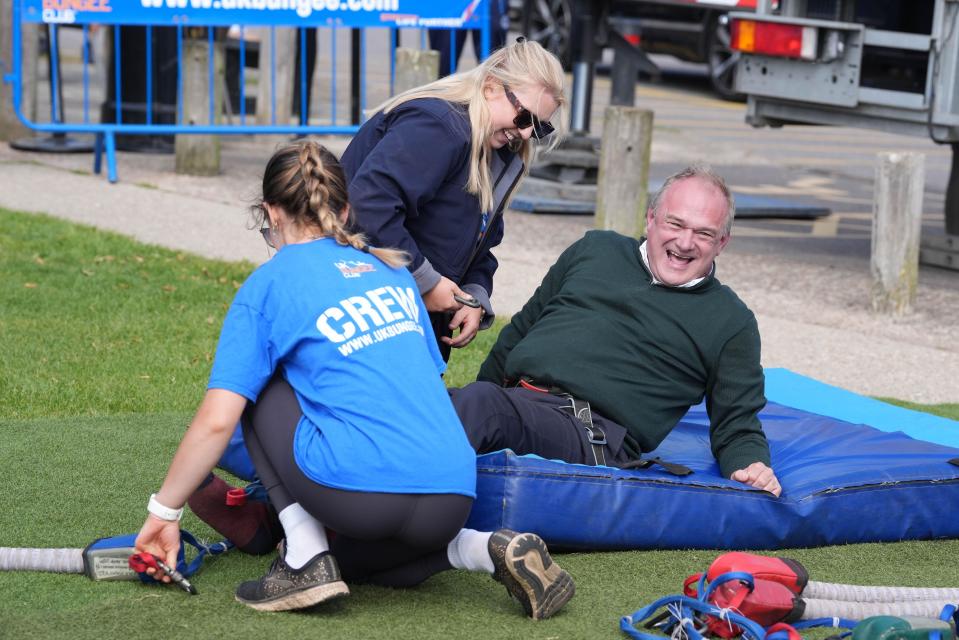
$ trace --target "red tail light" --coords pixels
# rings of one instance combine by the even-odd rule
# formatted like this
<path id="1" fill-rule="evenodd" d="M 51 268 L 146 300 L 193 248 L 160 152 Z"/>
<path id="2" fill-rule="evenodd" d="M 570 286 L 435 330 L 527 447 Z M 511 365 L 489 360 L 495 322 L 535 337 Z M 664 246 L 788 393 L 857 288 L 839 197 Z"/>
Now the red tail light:
<path id="1" fill-rule="evenodd" d="M 742 52 L 807 60 L 815 60 L 817 53 L 817 31 L 815 27 L 753 20 L 733 19 L 731 23 L 731 47 Z"/>

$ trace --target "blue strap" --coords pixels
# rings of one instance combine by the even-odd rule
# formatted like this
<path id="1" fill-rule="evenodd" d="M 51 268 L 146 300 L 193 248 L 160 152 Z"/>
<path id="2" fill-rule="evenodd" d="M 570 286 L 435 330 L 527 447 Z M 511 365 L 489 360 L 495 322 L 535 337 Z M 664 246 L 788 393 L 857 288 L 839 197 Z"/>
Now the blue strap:
<path id="1" fill-rule="evenodd" d="M 700 587 L 698 593 L 698 599 L 706 603 L 709 603 L 709 598 L 716 588 L 729 581 L 739 581 L 745 584 L 751 593 L 754 589 L 754 580 L 753 575 L 745 572 L 728 572 L 717 576 L 705 589 L 701 588 L 705 580 L 705 572 L 700 580 Z"/>
<path id="2" fill-rule="evenodd" d="M 661 636 L 645 633 L 634 626 L 653 616 L 656 611 L 662 607 L 668 607 L 672 624 L 680 623 L 693 640 L 699 640 L 700 634 L 694 628 L 690 634 L 689 623 L 684 623 L 682 619 L 687 617 L 683 605 L 684 601 L 692 601 L 692 599 L 685 596 L 666 596 L 655 601 L 651 604 L 629 615 L 622 617 L 620 621 L 620 629 L 629 636 L 638 640 L 662 640 Z"/>
<path id="3" fill-rule="evenodd" d="M 197 540 L 192 534 L 185 530 L 181 530 L 181 542 L 191 544 L 198 552 L 191 562 L 183 569 L 179 571 L 186 577 L 192 576 L 199 569 L 207 555 L 214 556 L 219 555 L 226 552 L 235 546 L 231 541 L 227 540 L 211 544 L 205 544 Z"/>
<path id="4" fill-rule="evenodd" d="M 829 628 L 846 628 L 851 629 L 856 626 L 857 621 L 849 619 L 834 617 L 823 617 L 814 619 L 802 620 L 791 624 L 796 630 L 822 627 Z"/>
<path id="5" fill-rule="evenodd" d="M 180 529 L 181 547 L 178 553 L 177 570 L 185 577 L 190 577 L 198 571 L 206 557 L 219 555 L 233 548 L 234 544 L 228 540 L 210 544 L 206 544 L 200 541 L 188 531 Z M 89 548 L 98 548 L 123 546 L 132 547 L 137 534 L 101 539 L 94 542 Z M 187 565 L 185 550 L 187 544 L 197 549 L 197 554 Z M 141 582 L 152 583 L 157 582 L 153 577 L 145 573 L 138 573 Z"/>
<path id="6" fill-rule="evenodd" d="M 266 490 L 261 481 L 258 478 L 248 484 L 244 489 L 247 499 L 262 502 L 268 502 L 268 495 Z"/>
<path id="7" fill-rule="evenodd" d="M 658 599 L 650 605 L 622 618 L 620 622 L 620 629 L 629 636 L 638 640 L 662 640 L 661 636 L 641 632 L 634 626 L 649 618 L 660 608 L 666 607 L 669 612 L 672 625 L 681 624 L 690 640 L 702 640 L 702 636 L 696 628 L 694 612 L 718 618 L 741 628 L 743 638 L 754 640 L 764 640 L 766 634 L 763 627 L 751 620 L 730 610 L 725 610 L 698 599 L 675 595 Z M 753 579 L 749 576 L 750 584 Z"/>
<path id="8" fill-rule="evenodd" d="M 720 575 L 707 584 L 706 573 L 701 575 L 698 585 L 696 598 L 679 595 L 664 597 L 620 620 L 620 629 L 629 636 L 638 640 L 663 640 L 662 636 L 646 633 L 637 629 L 636 625 L 650 618 L 661 608 L 665 607 L 669 615 L 667 620 L 655 625 L 659 630 L 667 633 L 677 625 L 681 626 L 689 640 L 703 640 L 703 636 L 696 627 L 697 614 L 714 617 L 726 621 L 742 629 L 742 637 L 747 640 L 789 640 L 789 632 L 779 631 L 768 634 L 761 625 L 732 610 L 719 608 L 709 602 L 709 598 L 720 585 L 733 580 L 740 581 L 752 592 L 755 584 L 753 575 L 745 572 L 729 572 Z M 857 621 L 841 618 L 819 618 L 797 622 L 791 625 L 795 630 L 817 627 L 833 627 L 852 629 Z M 946 620 L 954 616 L 959 620 L 959 613 L 954 605 L 947 605 L 939 618 Z M 839 637 L 847 637 L 851 632 L 846 632 Z"/>

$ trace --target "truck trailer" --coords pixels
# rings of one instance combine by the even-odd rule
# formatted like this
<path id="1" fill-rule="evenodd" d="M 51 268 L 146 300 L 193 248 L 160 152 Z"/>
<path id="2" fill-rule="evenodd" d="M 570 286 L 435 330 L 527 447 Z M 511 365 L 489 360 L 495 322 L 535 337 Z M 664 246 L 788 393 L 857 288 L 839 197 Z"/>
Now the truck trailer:
<path id="1" fill-rule="evenodd" d="M 959 269 L 959 169 L 957 163 L 959 140 L 959 0 L 780 0 L 774 4 L 767 0 L 760 0 L 754 13 L 733 12 L 729 17 L 732 48 L 740 52 L 735 89 L 747 96 L 747 122 L 755 126 L 779 126 L 799 123 L 876 129 L 898 134 L 925 136 L 952 147 L 952 164 L 945 199 L 945 236 L 923 240 L 923 262 Z"/>

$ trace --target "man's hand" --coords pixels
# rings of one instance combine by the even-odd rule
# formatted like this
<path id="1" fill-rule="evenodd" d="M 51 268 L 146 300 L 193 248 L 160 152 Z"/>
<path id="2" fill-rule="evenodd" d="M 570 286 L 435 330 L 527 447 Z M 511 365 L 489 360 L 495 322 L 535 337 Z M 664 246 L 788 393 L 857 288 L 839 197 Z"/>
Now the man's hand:
<path id="1" fill-rule="evenodd" d="M 746 468 L 734 471 L 730 477 L 731 479 L 769 492 L 778 498 L 781 494 L 782 488 L 777 478 L 772 469 L 761 462 L 754 462 Z"/>
<path id="2" fill-rule="evenodd" d="M 475 336 L 479 328 L 480 321 L 482 320 L 484 312 L 482 308 L 472 308 L 465 305 L 454 314 L 449 326 L 453 330 L 459 329 L 459 334 L 451 338 L 445 336 L 441 338 L 442 341 L 454 348 L 462 348 L 469 344 Z"/>

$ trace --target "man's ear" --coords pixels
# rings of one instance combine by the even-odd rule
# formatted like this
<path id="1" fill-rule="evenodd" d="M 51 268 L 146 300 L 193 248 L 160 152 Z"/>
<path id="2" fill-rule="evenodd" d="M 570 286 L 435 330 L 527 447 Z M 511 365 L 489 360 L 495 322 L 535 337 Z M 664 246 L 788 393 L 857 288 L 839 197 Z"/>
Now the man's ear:
<path id="1" fill-rule="evenodd" d="M 727 234 L 720 238 L 719 243 L 720 246 L 717 255 L 724 250 L 724 249 L 729 242 L 731 238 L 731 234 L 727 233 Z"/>

